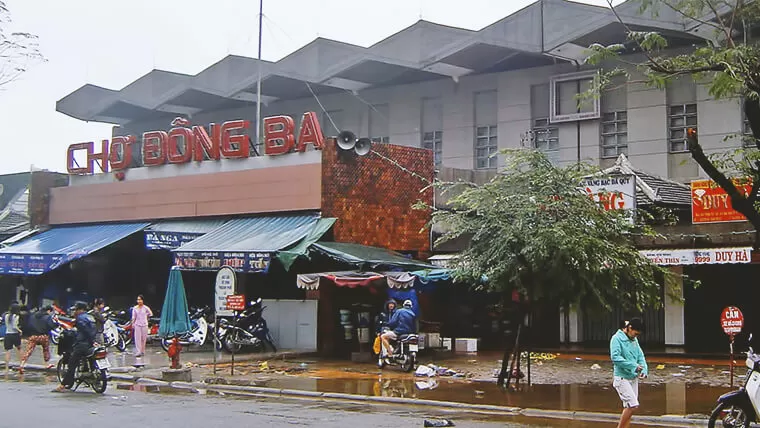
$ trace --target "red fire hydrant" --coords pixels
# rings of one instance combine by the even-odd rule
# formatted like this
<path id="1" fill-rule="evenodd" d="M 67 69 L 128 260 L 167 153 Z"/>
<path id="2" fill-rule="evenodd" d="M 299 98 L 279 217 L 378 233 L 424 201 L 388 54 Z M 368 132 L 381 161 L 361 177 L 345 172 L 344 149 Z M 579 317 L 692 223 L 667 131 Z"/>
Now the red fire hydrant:
<path id="1" fill-rule="evenodd" d="M 171 361 L 171 369 L 181 369 L 180 359 L 180 355 L 182 347 L 176 335 L 172 340 L 171 344 L 169 346 L 167 353 Z"/>

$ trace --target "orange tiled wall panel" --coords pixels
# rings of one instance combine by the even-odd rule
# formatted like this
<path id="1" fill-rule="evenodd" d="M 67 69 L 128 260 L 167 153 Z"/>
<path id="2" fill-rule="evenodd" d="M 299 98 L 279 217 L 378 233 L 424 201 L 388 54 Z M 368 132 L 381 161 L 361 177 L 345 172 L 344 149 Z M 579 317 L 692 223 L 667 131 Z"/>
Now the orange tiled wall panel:
<path id="1" fill-rule="evenodd" d="M 420 199 L 431 206 L 433 195 L 431 188 L 420 193 L 427 183 L 374 154 L 358 157 L 352 152 L 338 153 L 337 145 L 328 143 L 323 151 L 322 202 L 323 216 L 339 218 L 334 230 L 336 242 L 351 242 L 403 251 L 428 251 L 430 247 L 430 235 L 426 225 L 430 217 L 430 210 L 412 210 L 412 205 Z M 416 148 L 383 144 L 373 144 L 373 150 L 395 161 L 402 166 L 432 181 L 434 173 L 433 151 Z"/>
<path id="2" fill-rule="evenodd" d="M 264 213 L 284 211 L 315 210 L 320 209 L 321 165 L 316 163 L 302 165 L 209 174 L 203 174 L 55 188 L 51 190 L 50 224 L 141 220 L 188 217 Z"/>

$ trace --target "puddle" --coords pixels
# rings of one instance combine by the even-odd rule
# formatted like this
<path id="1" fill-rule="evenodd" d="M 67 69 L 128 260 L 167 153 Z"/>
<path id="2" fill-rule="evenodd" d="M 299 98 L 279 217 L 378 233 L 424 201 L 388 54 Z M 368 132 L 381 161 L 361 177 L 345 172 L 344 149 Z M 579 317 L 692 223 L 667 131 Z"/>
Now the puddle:
<path id="1" fill-rule="evenodd" d="M 565 385 L 522 385 L 519 391 L 504 392 L 494 383 L 457 381 L 444 378 L 376 378 L 372 379 L 342 378 L 318 378 L 293 377 L 282 379 L 272 379 L 265 383 L 267 387 L 378 396 L 411 398 L 479 404 L 550 409 L 618 413 L 621 407 L 617 394 L 611 386 L 569 384 Z M 680 383 L 661 385 L 640 385 L 640 410 L 637 414 L 648 415 L 681 414 L 709 414 L 719 396 L 730 389 Z"/>

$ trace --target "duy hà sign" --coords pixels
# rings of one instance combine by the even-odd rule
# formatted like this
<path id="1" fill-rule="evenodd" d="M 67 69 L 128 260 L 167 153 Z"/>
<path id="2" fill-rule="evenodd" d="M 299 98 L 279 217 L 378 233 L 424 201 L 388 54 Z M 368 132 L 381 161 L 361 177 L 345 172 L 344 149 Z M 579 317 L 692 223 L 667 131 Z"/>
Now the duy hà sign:
<path id="1" fill-rule="evenodd" d="M 251 156 L 250 138 L 247 132 L 251 125 L 249 120 L 232 120 L 220 124 L 212 123 L 207 126 L 191 125 L 187 119 L 177 118 L 171 122 L 171 129 L 167 131 L 160 130 L 144 132 L 141 136 L 141 164 L 134 166 L 133 153 L 138 142 L 135 135 L 117 136 L 109 140 L 102 140 L 98 153 L 95 147 L 95 141 L 71 144 L 67 150 L 67 169 L 70 174 L 94 174 L 96 164 L 102 173 L 113 171 L 121 171 L 134 167 L 152 167 L 170 164 L 183 164 L 192 162 L 217 161 L 223 158 L 230 159 L 246 158 Z M 293 118 L 285 115 L 268 117 L 263 120 L 263 134 L 264 155 L 271 156 L 282 155 L 293 152 L 304 152 L 309 144 L 319 151 L 324 145 L 324 137 L 316 113 L 307 111 L 303 116 L 297 135 Z M 86 154 L 84 165 L 78 165 L 77 154 Z"/>
<path id="2" fill-rule="evenodd" d="M 636 193 L 635 176 L 631 175 L 614 175 L 612 176 L 588 177 L 581 182 L 580 187 L 588 196 L 606 210 L 635 210 L 636 206 Z"/>
<path id="3" fill-rule="evenodd" d="M 677 249 L 669 250 L 665 249 L 649 250 L 643 250 L 639 253 L 655 264 L 663 266 L 668 265 L 689 265 L 712 264 L 743 264 L 750 263 L 752 258 L 752 247 L 739 247 L 737 248 L 695 249 Z"/>

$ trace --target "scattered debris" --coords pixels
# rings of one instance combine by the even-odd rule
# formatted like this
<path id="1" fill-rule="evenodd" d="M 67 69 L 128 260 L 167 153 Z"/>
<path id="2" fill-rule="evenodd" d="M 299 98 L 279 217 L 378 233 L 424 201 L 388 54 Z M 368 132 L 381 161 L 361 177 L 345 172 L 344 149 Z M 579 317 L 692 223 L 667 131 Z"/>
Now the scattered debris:
<path id="1" fill-rule="evenodd" d="M 681 377 L 685 375 L 682 373 L 673 373 L 672 376 L 677 377 Z"/>
<path id="2" fill-rule="evenodd" d="M 268 361 L 264 361 L 259 364 L 259 369 L 263 371 L 269 370 L 268 363 Z"/>
<path id="3" fill-rule="evenodd" d="M 666 366 L 664 364 L 660 364 L 656 366 L 656 370 L 664 370 Z"/>
<path id="4" fill-rule="evenodd" d="M 415 372 L 415 376 L 422 377 L 426 376 L 429 377 L 435 376 L 436 374 L 435 369 L 434 371 L 431 367 L 424 365 L 419 365 Z"/>
<path id="5" fill-rule="evenodd" d="M 600 370 L 601 368 L 602 367 L 598 364 L 594 364 L 591 366 L 591 370 Z"/>
<path id="6" fill-rule="evenodd" d="M 435 389 L 439 386 L 437 381 L 433 379 L 428 379 L 430 380 L 423 381 L 419 381 L 415 382 L 416 387 L 421 390 L 430 390 Z"/>
<path id="7" fill-rule="evenodd" d="M 435 420 L 430 420 L 426 419 L 425 421 L 424 419 L 424 427 L 451 427 L 456 425 L 452 421 L 447 419 Z"/>
<path id="8" fill-rule="evenodd" d="M 575 360 L 578 361 L 582 361 L 582 358 L 580 357 L 576 357 Z"/>

